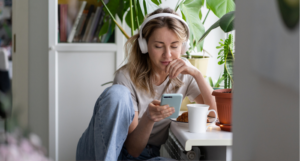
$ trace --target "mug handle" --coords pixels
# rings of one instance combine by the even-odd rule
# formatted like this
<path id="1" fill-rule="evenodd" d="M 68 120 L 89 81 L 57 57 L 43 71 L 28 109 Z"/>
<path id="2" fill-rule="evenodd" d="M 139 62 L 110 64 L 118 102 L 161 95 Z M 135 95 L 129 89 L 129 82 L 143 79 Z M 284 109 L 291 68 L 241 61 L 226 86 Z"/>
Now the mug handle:
<path id="1" fill-rule="evenodd" d="M 210 127 L 216 124 L 215 123 L 217 119 L 217 117 L 216 116 L 215 118 L 213 122 L 208 125 L 207 125 L 206 129 L 208 129 L 208 127 Z M 217 114 L 215 110 L 208 110 L 207 115 L 211 112 L 212 112 L 212 111 L 216 114 L 214 115 L 217 116 Z"/>

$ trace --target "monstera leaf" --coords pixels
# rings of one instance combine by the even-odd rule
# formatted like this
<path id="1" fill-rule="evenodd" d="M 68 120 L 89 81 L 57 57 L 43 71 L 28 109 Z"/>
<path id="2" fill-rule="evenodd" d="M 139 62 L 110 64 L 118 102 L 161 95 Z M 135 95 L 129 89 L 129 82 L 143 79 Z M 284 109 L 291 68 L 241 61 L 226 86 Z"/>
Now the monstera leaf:
<path id="1" fill-rule="evenodd" d="M 115 19 L 116 15 L 118 16 L 122 23 L 124 15 L 125 15 L 125 20 L 127 24 L 132 30 L 136 30 L 147 14 L 148 13 L 152 12 L 158 8 L 161 3 L 161 0 L 131 0 L 135 3 L 132 3 L 133 17 L 131 17 L 130 12 L 130 0 L 115 0 L 110 0 L 105 6 L 104 4 L 105 7 L 103 8 L 106 13 L 106 14 L 110 15 L 110 16 L 120 29 L 125 36 L 128 37 L 126 33 L 119 23 L 117 23 Z M 110 21 L 105 21 L 103 25 L 105 26 L 109 26 Z M 131 25 L 131 21 L 134 21 L 133 26 Z M 97 0 L 100 1 L 103 3 L 103 0 Z M 104 31 L 108 31 L 106 30 L 102 31 L 105 33 Z"/>
<path id="2" fill-rule="evenodd" d="M 151 13 L 160 7 L 159 6 L 161 4 L 161 1 L 152 1 L 152 0 L 139 0 L 140 1 L 140 4 L 143 4 L 143 3 L 141 3 L 141 2 L 144 2 L 144 5 L 146 9 L 146 11 L 144 15 L 150 14 L 149 13 Z"/>
<path id="3" fill-rule="evenodd" d="M 139 1 L 135 7 L 134 4 L 132 8 L 134 12 L 133 11 L 133 15 L 134 27 L 132 27 L 131 22 L 131 16 L 129 10 L 127 13 L 125 17 L 126 24 L 131 28 L 134 30 L 136 30 L 138 28 L 137 23 L 138 25 L 136 17 L 138 18 L 138 21 L 140 24 L 143 20 L 145 15 L 143 14 L 142 9 L 143 8 L 144 10 L 143 4 L 140 4 Z M 135 9 L 137 9 L 137 16 L 135 10 Z"/>
<path id="4" fill-rule="evenodd" d="M 204 39 L 210 32 L 212 30 L 218 27 L 222 27 L 220 28 L 225 32 L 229 32 L 233 30 L 234 28 L 233 22 L 234 22 L 235 15 L 235 11 L 232 11 L 226 14 L 213 24 L 201 37 L 198 41 L 197 43 L 201 43 Z"/>
<path id="5" fill-rule="evenodd" d="M 221 29 L 225 32 L 229 32 L 233 30 L 234 28 L 234 24 L 233 24 L 235 16 L 235 13 L 236 12 L 232 11 L 228 13 L 223 16 L 220 20 L 220 25 Z"/>
<path id="6" fill-rule="evenodd" d="M 201 8 L 203 6 L 204 2 L 204 0 L 187 0 L 185 1 L 179 5 L 179 7 L 182 13 L 184 18 L 188 24 L 190 31 L 190 36 L 191 46 L 193 46 L 193 41 L 196 40 L 200 39 L 200 38 L 203 34 L 205 31 L 205 29 L 199 17 Z M 203 43 L 201 43 L 197 45 L 197 49 L 198 51 L 202 51 L 203 45 Z"/>
<path id="7" fill-rule="evenodd" d="M 206 0 L 206 4 L 207 8 L 211 10 L 216 16 L 220 18 L 227 13 L 235 10 L 235 4 L 233 0 Z"/>

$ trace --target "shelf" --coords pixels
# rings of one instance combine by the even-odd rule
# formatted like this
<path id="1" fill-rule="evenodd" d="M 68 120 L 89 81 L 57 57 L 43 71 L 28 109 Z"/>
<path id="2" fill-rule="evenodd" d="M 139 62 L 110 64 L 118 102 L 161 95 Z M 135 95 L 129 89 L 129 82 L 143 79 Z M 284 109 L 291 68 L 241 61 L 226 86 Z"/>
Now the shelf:
<path id="1" fill-rule="evenodd" d="M 179 142 L 183 147 L 185 151 L 190 151 L 192 148 L 192 146 L 232 146 L 232 132 L 221 131 L 220 127 L 217 126 L 209 127 L 206 133 L 190 133 L 189 130 L 188 123 L 172 122 L 170 128 L 170 129 Z"/>
<path id="2" fill-rule="evenodd" d="M 116 52 L 118 48 L 116 44 L 114 43 L 93 43 L 95 44 L 89 43 L 59 43 L 54 47 L 56 51 L 66 51 L 70 52 L 77 51 L 91 52 L 96 51 L 114 51 Z"/>

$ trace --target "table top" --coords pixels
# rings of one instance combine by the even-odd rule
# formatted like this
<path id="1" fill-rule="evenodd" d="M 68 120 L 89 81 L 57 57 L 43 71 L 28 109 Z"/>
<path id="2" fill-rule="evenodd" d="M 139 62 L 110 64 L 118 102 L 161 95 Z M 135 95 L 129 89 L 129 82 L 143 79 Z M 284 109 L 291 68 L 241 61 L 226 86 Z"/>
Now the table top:
<path id="1" fill-rule="evenodd" d="M 192 148 L 192 146 L 232 146 L 232 132 L 222 131 L 221 131 L 220 127 L 219 127 L 215 125 L 207 129 L 206 133 L 193 133 L 189 132 L 189 130 L 188 123 L 176 122 L 172 122 L 170 128 L 171 132 L 172 132 L 179 142 L 184 148 L 186 151 L 190 151 Z"/>

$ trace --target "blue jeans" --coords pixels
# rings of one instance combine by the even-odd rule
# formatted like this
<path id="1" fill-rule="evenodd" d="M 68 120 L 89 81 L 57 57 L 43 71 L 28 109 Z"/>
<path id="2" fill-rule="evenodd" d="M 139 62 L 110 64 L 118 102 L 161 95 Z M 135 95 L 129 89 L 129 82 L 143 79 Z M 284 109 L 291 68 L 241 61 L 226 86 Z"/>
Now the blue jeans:
<path id="1" fill-rule="evenodd" d="M 76 160 L 82 160 L 86 161 L 95 160 L 107 161 L 126 160 L 173 160 L 159 157 L 159 151 L 160 147 L 155 146 L 147 145 L 139 157 L 135 158 L 131 156 L 123 145 L 127 137 L 128 133 L 128 129 L 134 117 L 135 113 L 132 102 L 131 95 L 130 91 L 124 86 L 120 85 L 114 85 L 107 88 L 100 96 L 97 100 L 94 108 L 93 115 L 90 122 L 88 127 L 82 135 L 78 142 L 76 156 Z"/>

